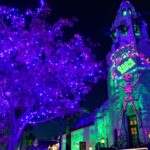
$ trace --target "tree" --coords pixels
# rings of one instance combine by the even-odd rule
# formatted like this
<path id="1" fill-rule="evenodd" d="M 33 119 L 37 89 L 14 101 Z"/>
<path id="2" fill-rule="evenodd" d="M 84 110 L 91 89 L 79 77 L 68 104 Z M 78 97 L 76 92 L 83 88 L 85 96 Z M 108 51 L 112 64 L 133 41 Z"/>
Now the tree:
<path id="1" fill-rule="evenodd" d="M 84 95 L 88 93 L 94 83 L 96 83 L 100 77 L 102 77 L 101 63 L 96 62 L 90 48 L 86 46 L 83 37 L 76 33 L 73 38 L 67 41 L 64 41 L 63 36 L 63 27 L 66 26 L 71 27 L 73 24 L 73 20 L 61 19 L 51 26 L 45 19 L 50 13 L 50 10 L 45 2 L 41 0 L 40 7 L 35 11 L 27 10 L 24 14 L 13 8 L 2 6 L 0 8 L 0 130 L 1 136 L 0 143 L 3 142 L 7 144 L 9 150 L 13 150 L 24 128 L 28 124 L 33 124 L 40 123 L 62 116 L 80 111 L 79 102 Z"/>

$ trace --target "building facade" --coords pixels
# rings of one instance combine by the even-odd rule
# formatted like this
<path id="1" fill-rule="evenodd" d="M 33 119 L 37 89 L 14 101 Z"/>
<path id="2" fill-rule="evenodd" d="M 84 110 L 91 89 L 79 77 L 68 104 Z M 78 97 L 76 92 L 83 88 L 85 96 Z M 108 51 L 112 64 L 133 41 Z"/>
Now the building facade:
<path id="1" fill-rule="evenodd" d="M 141 14 L 136 13 L 135 9 L 129 1 L 123 1 L 120 6 L 117 13 L 115 20 L 111 27 L 112 35 L 112 44 L 111 51 L 107 54 L 108 74 L 108 99 L 101 107 L 95 111 L 95 116 L 91 125 L 85 128 L 81 125 L 79 130 L 72 131 L 72 150 L 80 149 L 80 142 L 85 142 L 87 148 L 85 149 L 93 150 L 97 147 L 107 147 L 132 148 L 146 146 L 150 139 L 150 41 L 148 36 L 147 25 L 140 15 Z M 65 135 L 63 140 L 63 147 L 65 144 Z M 92 130 L 92 134 L 89 135 L 90 131 L 90 127 Z M 74 135 L 76 135 L 77 139 L 74 139 Z M 93 140 L 89 139 L 91 135 Z M 64 150 L 66 148 L 61 148 Z M 82 134 L 78 133 L 82 132 Z"/>
<path id="2" fill-rule="evenodd" d="M 114 22 L 111 29 L 112 33 L 112 39 L 113 41 L 111 50 L 107 57 L 107 61 L 109 66 L 108 81 L 108 91 L 109 103 L 110 119 L 112 123 L 111 128 L 111 135 L 110 139 L 112 139 L 111 143 L 117 143 L 123 147 L 127 146 L 136 147 L 149 142 L 150 122 L 150 75 L 150 41 L 148 37 L 147 25 L 140 15 L 136 13 L 135 9 L 129 1 L 123 1 L 121 4 Z"/>
<path id="3" fill-rule="evenodd" d="M 71 131 L 71 150 L 98 150 L 98 148 L 105 147 L 110 147 L 109 138 L 110 133 L 109 120 L 110 120 L 109 118 L 108 101 L 105 101 L 101 107 L 97 109 L 89 116 L 80 119 L 78 123 L 74 130 Z M 61 142 L 61 150 L 67 150 L 66 145 L 67 141 L 66 138 L 66 134 L 63 134 Z"/>

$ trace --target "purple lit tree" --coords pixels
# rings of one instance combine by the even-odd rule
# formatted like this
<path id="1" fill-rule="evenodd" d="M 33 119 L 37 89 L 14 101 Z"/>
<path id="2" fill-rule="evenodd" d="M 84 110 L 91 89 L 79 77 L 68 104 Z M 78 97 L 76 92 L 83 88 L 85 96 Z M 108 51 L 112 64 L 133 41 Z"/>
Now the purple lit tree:
<path id="1" fill-rule="evenodd" d="M 33 124 L 45 122 L 51 119 L 80 111 L 79 102 L 84 95 L 88 93 L 94 83 L 96 83 L 103 74 L 101 70 L 101 63 L 97 63 L 90 49 L 85 45 L 83 37 L 75 33 L 73 38 L 67 41 L 63 41 L 63 32 L 62 27 L 65 26 L 71 27 L 74 22 L 67 19 L 61 19 L 53 25 L 49 25 L 44 19 L 50 14 L 50 10 L 45 2 L 41 1 L 40 7 L 34 12 L 28 9 L 24 15 L 20 14 L 18 10 L 2 6 L 0 8 L 0 143 L 4 142 L 8 147 L 9 150 L 14 150 L 16 144 L 24 128 L 28 124 Z"/>

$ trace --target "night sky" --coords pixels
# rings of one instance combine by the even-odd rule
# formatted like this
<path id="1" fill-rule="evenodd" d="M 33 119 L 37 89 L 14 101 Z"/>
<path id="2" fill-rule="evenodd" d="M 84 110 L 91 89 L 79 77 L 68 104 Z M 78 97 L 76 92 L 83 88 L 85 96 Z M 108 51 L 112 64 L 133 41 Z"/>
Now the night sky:
<path id="1" fill-rule="evenodd" d="M 93 53 L 97 56 L 95 57 L 99 60 L 105 61 L 106 55 L 110 50 L 111 46 L 111 40 L 109 30 L 110 27 L 115 18 L 118 9 L 121 2 L 121 0 L 103 0 L 105 1 L 97 0 L 47 0 L 52 9 L 52 13 L 50 19 L 49 18 L 50 23 L 56 22 L 60 17 L 72 19 L 70 18 L 75 17 L 79 18 L 77 24 L 76 22 L 73 28 L 69 30 L 66 30 L 66 34 L 71 37 L 74 33 L 79 33 L 83 35 L 85 37 L 90 37 L 92 41 L 100 44 L 93 51 Z M 95 108 L 100 106 L 101 105 L 103 101 L 107 99 L 107 81 L 105 80 L 100 80 L 99 82 L 85 98 L 84 101 L 81 102 L 81 106 L 86 108 L 90 110 L 91 111 Z M 149 0 L 130 0 L 130 1 L 133 5 L 135 8 L 137 12 L 138 10 L 150 25 L 150 9 Z M 39 0 L 0 0 L 0 4 L 6 5 L 10 5 L 16 7 L 18 7 L 24 9 L 30 7 L 35 9 L 38 5 Z"/>

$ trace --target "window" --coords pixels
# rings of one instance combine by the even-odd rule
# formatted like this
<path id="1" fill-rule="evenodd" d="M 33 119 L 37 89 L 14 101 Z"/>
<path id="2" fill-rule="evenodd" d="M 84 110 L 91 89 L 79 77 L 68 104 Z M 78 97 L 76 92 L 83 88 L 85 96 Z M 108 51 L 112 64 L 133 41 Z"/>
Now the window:
<path id="1" fill-rule="evenodd" d="M 132 12 L 130 8 L 129 7 L 128 12 L 131 16 Z"/>
<path id="2" fill-rule="evenodd" d="M 86 142 L 80 142 L 79 145 L 80 148 L 78 149 L 82 150 L 86 150 Z"/>
<path id="3" fill-rule="evenodd" d="M 122 12 L 122 16 L 127 16 L 127 13 L 126 9 L 123 9 Z"/>
<path id="4" fill-rule="evenodd" d="M 137 125 L 137 121 L 135 120 L 131 120 L 130 123 L 131 127 L 133 125 Z"/>
<path id="5" fill-rule="evenodd" d="M 137 128 L 135 127 L 131 127 L 131 134 L 136 136 L 137 134 Z"/>
<path id="6" fill-rule="evenodd" d="M 126 36 L 128 32 L 128 27 L 125 25 L 121 25 L 120 28 L 122 36 Z"/>
<path id="7" fill-rule="evenodd" d="M 140 28 L 138 24 L 134 24 L 134 32 L 135 36 L 140 36 Z"/>
<path id="8" fill-rule="evenodd" d="M 116 31 L 113 31 L 112 36 L 115 40 L 116 39 L 117 35 Z"/>
<path id="9" fill-rule="evenodd" d="M 128 123 L 129 127 L 129 142 L 131 146 L 138 146 L 139 141 L 138 128 L 137 118 L 136 115 L 132 115 L 134 116 L 130 116 L 128 117 L 129 125 Z"/>

